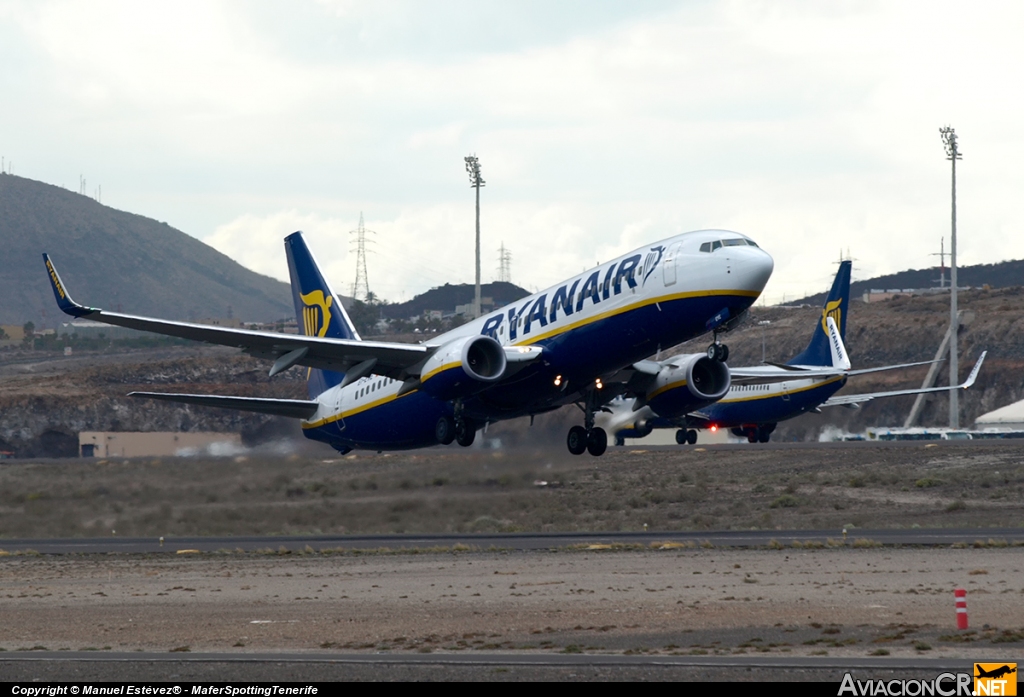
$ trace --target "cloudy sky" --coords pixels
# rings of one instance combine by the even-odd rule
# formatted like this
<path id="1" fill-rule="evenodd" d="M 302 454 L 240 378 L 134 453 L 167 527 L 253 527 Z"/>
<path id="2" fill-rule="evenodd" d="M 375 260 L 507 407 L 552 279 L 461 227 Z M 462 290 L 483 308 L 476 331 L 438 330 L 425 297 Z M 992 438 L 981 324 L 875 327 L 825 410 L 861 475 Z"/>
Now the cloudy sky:
<path id="1" fill-rule="evenodd" d="M 262 273 L 287 279 L 281 238 L 302 228 L 336 288 L 347 293 L 356 273 L 350 234 L 362 212 L 376 240 L 368 264 L 371 291 L 396 302 L 441 283 L 473 281 L 473 199 L 462 157 L 475 152 L 483 165 L 483 280 L 496 277 L 500 243 L 512 250 L 512 280 L 530 288 L 545 287 L 598 261 L 677 232 L 716 226 L 749 234 L 774 256 L 777 268 L 765 294 L 769 303 L 826 289 L 841 250 L 855 257 L 855 279 L 930 265 L 949 226 L 949 168 L 937 129 L 954 125 L 965 157 L 958 169 L 960 263 L 972 264 L 1024 257 L 1024 135 L 1024 4 L 1008 2 L 573 1 L 400 0 L 292 2 L 0 1 L 0 154 L 13 173 L 76 190 L 83 175 L 91 195 L 101 186 L 103 203 L 170 223 Z"/>

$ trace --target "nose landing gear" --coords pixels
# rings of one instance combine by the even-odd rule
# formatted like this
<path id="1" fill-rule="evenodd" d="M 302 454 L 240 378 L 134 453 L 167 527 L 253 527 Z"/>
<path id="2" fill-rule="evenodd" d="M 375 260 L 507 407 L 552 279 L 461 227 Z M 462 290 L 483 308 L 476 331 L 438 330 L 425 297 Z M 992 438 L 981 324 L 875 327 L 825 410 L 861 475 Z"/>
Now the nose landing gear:
<path id="1" fill-rule="evenodd" d="M 716 335 L 714 342 L 707 348 L 707 355 L 710 360 L 721 362 L 725 362 L 728 360 L 729 352 L 728 346 L 720 342 Z"/>

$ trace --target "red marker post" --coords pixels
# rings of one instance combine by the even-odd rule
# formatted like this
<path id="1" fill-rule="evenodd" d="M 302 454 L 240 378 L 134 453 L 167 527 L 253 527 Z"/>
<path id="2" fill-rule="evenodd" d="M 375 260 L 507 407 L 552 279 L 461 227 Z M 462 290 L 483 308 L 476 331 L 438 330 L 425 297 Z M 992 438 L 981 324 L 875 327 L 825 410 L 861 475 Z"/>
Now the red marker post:
<path id="1" fill-rule="evenodd" d="M 955 590 L 955 598 L 957 625 L 958 630 L 964 630 L 968 628 L 968 619 L 966 597 L 966 589 L 959 588 Z"/>

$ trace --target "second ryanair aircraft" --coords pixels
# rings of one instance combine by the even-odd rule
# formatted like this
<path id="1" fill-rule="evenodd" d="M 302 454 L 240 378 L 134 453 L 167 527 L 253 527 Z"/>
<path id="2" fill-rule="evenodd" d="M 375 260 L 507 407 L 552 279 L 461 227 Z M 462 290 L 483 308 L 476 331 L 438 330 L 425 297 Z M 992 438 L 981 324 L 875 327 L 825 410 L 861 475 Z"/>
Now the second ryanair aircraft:
<path id="1" fill-rule="evenodd" d="M 583 423 L 570 429 L 566 442 L 571 453 L 603 454 L 608 435 L 594 423 L 595 413 L 616 396 L 626 394 L 651 399 L 666 395 L 689 411 L 709 405 L 729 392 L 728 348 L 717 340 L 717 332 L 730 328 L 759 296 L 773 271 L 773 259 L 748 237 L 719 229 L 684 233 L 639 249 L 420 344 L 363 341 L 321 273 L 300 232 L 284 238 L 300 335 L 222 328 L 114 313 L 74 303 L 47 254 L 43 255 L 57 303 L 66 314 L 123 327 L 240 348 L 248 354 L 273 361 L 271 376 L 295 366 L 307 367 L 308 401 L 191 394 L 132 393 L 140 397 L 301 418 L 305 436 L 327 443 L 343 453 L 353 449 L 392 450 L 452 443 L 471 445 L 478 429 L 490 422 L 542 413 L 573 403 L 583 411 Z M 710 331 L 716 335 L 706 354 L 675 356 L 665 363 L 645 359 L 653 354 Z"/>
<path id="2" fill-rule="evenodd" d="M 816 322 L 811 339 L 805 350 L 785 364 L 731 368 L 732 387 L 719 401 L 691 410 L 656 399 L 618 399 L 605 408 L 602 422 L 620 445 L 627 438 L 643 438 L 657 428 L 677 428 L 676 441 L 680 444 L 696 444 L 698 430 L 730 429 L 734 435 L 747 438 L 749 442 L 767 443 L 778 422 L 831 406 L 855 407 L 877 398 L 970 388 L 974 383 L 985 356 L 983 352 L 966 381 L 960 385 L 835 396 L 850 376 L 918 366 L 930 361 L 853 370 L 844 343 L 850 293 L 851 261 L 842 262 Z"/>

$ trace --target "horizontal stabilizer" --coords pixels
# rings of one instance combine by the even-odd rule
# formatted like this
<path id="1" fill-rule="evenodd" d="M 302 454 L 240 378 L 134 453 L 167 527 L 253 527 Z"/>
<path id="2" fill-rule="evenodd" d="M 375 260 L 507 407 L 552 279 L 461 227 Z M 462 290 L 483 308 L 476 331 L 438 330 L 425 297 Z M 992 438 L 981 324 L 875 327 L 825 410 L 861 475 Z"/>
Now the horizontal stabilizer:
<path id="1" fill-rule="evenodd" d="M 256 412 L 293 418 L 308 419 L 317 411 L 319 404 L 314 401 L 260 398 L 191 394 L 140 392 L 132 392 L 127 396 L 190 404 L 199 406 Z"/>

